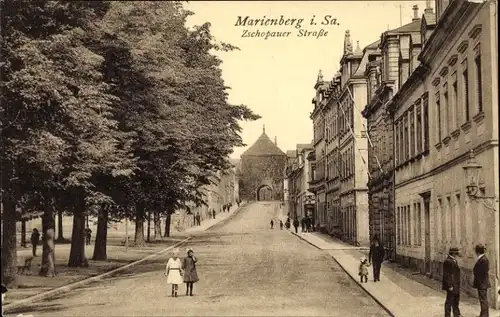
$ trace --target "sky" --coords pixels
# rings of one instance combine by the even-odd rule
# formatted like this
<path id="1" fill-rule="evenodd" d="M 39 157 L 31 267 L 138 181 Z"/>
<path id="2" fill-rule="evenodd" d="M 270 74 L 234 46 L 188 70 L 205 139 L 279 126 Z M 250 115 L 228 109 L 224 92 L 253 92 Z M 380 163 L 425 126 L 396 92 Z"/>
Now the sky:
<path id="1" fill-rule="evenodd" d="M 242 137 L 246 147 L 235 148 L 231 158 L 237 158 L 262 135 L 264 124 L 266 133 L 273 141 L 276 136 L 278 147 L 285 152 L 296 148 L 296 144 L 311 142 L 313 137 L 312 121 L 309 116 L 313 108 L 312 99 L 315 95 L 314 86 L 320 69 L 325 80 L 330 80 L 339 69 L 340 61 L 342 56 L 345 31 L 349 29 L 354 50 L 358 41 L 361 49 L 379 39 L 382 32 L 411 22 L 414 13 L 412 9 L 413 5 L 418 5 L 420 18 L 426 5 L 426 1 L 230 1 L 196 1 L 185 4 L 185 8 L 196 13 L 187 20 L 189 26 L 210 22 L 212 35 L 219 41 L 226 42 L 239 47 L 239 51 L 216 53 L 224 62 L 221 67 L 225 84 L 230 87 L 229 94 L 229 102 L 235 104 L 244 104 L 263 118 L 252 122 L 242 122 Z M 243 19 L 247 16 L 251 19 L 273 18 L 294 19 L 304 19 L 299 28 L 294 25 L 251 26 L 236 26 L 239 16 Z M 257 31 L 262 32 L 292 32 L 286 37 L 241 37 Z M 300 29 L 308 31 L 328 33 L 322 36 L 298 36 Z M 330 22 L 336 18 L 332 25 L 321 25 L 327 15 Z M 316 25 L 311 25 L 310 21 L 314 15 Z M 365 105 L 357 105 L 361 110 Z"/>

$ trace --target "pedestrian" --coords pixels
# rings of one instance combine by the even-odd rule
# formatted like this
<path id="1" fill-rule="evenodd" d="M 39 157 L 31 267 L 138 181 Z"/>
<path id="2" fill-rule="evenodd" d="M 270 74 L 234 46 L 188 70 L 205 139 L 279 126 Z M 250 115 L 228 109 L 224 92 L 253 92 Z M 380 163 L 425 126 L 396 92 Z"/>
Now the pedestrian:
<path id="1" fill-rule="evenodd" d="M 32 246 L 32 253 L 33 257 L 34 257 L 38 256 L 36 254 L 37 247 L 39 243 L 40 239 L 40 234 L 36 227 L 32 231 L 31 238 L 30 238 Z"/>
<path id="2" fill-rule="evenodd" d="M 274 223 L 274 222 L 271 218 L 270 225 L 271 229 L 273 229 Z"/>
<path id="3" fill-rule="evenodd" d="M 290 222 L 290 218 L 287 218 L 286 223 L 285 221 L 285 226 L 288 231 L 290 228 L 291 223 Z"/>
<path id="4" fill-rule="evenodd" d="M 279 221 L 280 229 L 281 231 L 283 229 L 283 225 L 284 225 L 282 221 L 282 220 Z"/>
<path id="5" fill-rule="evenodd" d="M 182 263 L 179 257 L 179 249 L 174 249 L 172 253 L 172 257 L 168 261 L 166 266 L 166 270 L 165 274 L 167 278 L 167 284 L 172 284 L 172 297 L 177 297 L 178 285 L 183 283 L 182 272 Z"/>
<path id="6" fill-rule="evenodd" d="M 297 217 L 296 216 L 293 222 L 293 225 L 295 229 L 295 233 L 299 233 L 298 232 L 299 221 Z"/>
<path id="7" fill-rule="evenodd" d="M 480 315 L 477 317 L 489 317 L 489 310 L 488 297 L 487 291 L 491 286 L 489 279 L 489 261 L 485 254 L 486 248 L 480 244 L 475 246 L 475 251 L 477 259 L 476 263 L 473 269 L 474 278 L 473 283 L 473 287 L 477 289 L 480 306 Z"/>
<path id="8" fill-rule="evenodd" d="M 360 260 L 359 271 L 358 275 L 360 276 L 360 282 L 363 283 L 367 283 L 368 281 L 368 268 L 370 265 L 368 261 L 365 257 L 362 257 Z"/>
<path id="9" fill-rule="evenodd" d="M 222 208 L 222 211 L 225 212 L 226 210 L 226 205 L 224 204 Z"/>
<path id="10" fill-rule="evenodd" d="M 187 250 L 187 257 L 184 258 L 182 268 L 184 273 L 183 275 L 184 283 L 186 283 L 186 296 L 193 296 L 193 284 L 199 280 L 196 268 L 197 259 L 194 255 L 193 249 L 189 248 Z"/>
<path id="11" fill-rule="evenodd" d="M 216 212 L 214 208 L 212 211 L 213 215 L 213 219 L 215 219 L 216 215 Z"/>
<path id="12" fill-rule="evenodd" d="M 374 235 L 372 244 L 370 248 L 368 259 L 370 264 L 373 264 L 373 268 L 374 282 L 380 281 L 380 274 L 381 266 L 384 260 L 385 252 L 385 250 L 382 243 L 378 237 L 377 235 Z"/>
<path id="13" fill-rule="evenodd" d="M 304 216 L 301 220 L 301 228 L 302 232 L 305 232 L 305 220 Z"/>
<path id="14" fill-rule="evenodd" d="M 459 254 L 458 248 L 450 248 L 446 259 L 443 263 L 443 268 L 442 289 L 446 291 L 445 310 L 445 317 L 451 317 L 451 313 L 453 310 L 453 317 L 461 317 L 459 306 L 460 296 L 460 268 L 458 264 L 457 258 Z"/>
<path id="15" fill-rule="evenodd" d="M 91 244 L 91 237 L 92 231 L 88 226 L 85 228 L 86 244 L 89 245 Z"/>

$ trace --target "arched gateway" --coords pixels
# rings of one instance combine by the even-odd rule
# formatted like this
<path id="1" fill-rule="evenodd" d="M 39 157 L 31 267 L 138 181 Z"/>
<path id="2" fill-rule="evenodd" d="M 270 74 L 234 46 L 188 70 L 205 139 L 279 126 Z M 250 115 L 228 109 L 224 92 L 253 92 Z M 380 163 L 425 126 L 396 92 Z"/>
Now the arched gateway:
<path id="1" fill-rule="evenodd" d="M 241 160 L 239 180 L 240 198 L 248 200 L 281 200 L 283 197 L 283 172 L 285 165 L 286 157 L 285 153 L 278 148 L 276 140 L 274 144 L 267 135 L 264 128 L 262 134 L 252 146 L 241 155 Z"/>

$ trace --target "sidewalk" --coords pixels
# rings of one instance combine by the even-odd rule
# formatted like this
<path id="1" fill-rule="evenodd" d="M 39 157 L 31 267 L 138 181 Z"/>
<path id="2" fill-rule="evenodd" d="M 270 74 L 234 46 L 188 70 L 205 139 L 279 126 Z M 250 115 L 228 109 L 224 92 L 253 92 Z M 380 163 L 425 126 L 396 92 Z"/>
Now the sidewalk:
<path id="1" fill-rule="evenodd" d="M 355 247 L 332 239 L 318 233 L 291 233 L 314 246 L 329 253 L 344 270 L 375 300 L 395 317 L 442 317 L 444 314 L 444 308 L 445 292 L 429 286 L 420 283 L 402 274 L 397 272 L 392 268 L 384 264 L 381 271 L 381 281 L 376 283 L 371 281 L 372 273 L 370 272 L 368 283 L 360 283 L 358 273 L 359 259 L 363 256 L 367 256 L 368 252 L 367 248 Z M 478 316 L 479 312 L 479 305 L 476 299 L 470 297 L 465 294 L 461 294 L 461 301 L 460 305 L 461 313 L 465 316 Z M 500 317 L 500 312 L 490 309 L 490 317 Z"/>
<path id="2" fill-rule="evenodd" d="M 212 218 L 201 221 L 201 222 L 200 226 L 193 226 L 183 231 L 178 233 L 179 234 L 188 233 L 188 234 L 201 232 L 205 231 L 218 224 L 229 218 L 236 213 L 246 206 L 246 203 L 241 203 L 239 207 L 237 206 L 233 206 L 231 211 L 226 212 L 222 212 L 216 213 L 216 215 L 215 219 Z"/>

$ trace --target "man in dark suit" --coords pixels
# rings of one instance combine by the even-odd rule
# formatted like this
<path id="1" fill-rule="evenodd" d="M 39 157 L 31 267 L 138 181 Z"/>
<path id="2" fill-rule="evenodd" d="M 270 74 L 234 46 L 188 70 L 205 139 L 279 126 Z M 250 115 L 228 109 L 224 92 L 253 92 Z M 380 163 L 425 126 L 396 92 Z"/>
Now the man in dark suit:
<path id="1" fill-rule="evenodd" d="M 473 269 L 474 279 L 473 283 L 473 287 L 478 290 L 478 295 L 481 309 L 479 317 L 489 317 L 489 307 L 488 302 L 487 291 L 491 286 L 489 279 L 489 262 L 485 254 L 486 248 L 482 245 L 476 245 L 475 250 L 477 257 L 477 261 Z"/>
<path id="2" fill-rule="evenodd" d="M 445 317 L 451 317 L 451 312 L 453 309 L 453 317 L 461 317 L 459 306 L 460 296 L 460 268 L 456 257 L 460 254 L 458 248 L 450 248 L 448 256 L 443 264 L 443 272 L 442 289 L 446 291 L 445 310 Z"/>

